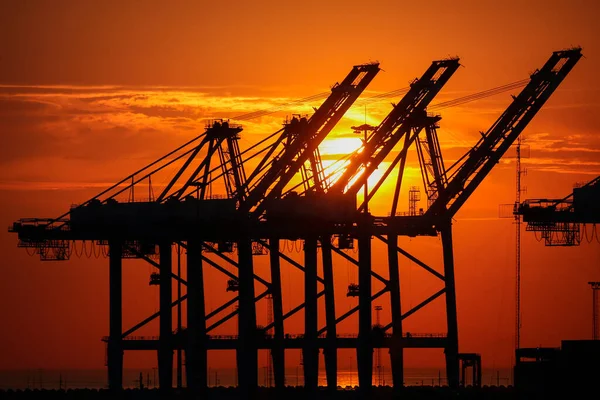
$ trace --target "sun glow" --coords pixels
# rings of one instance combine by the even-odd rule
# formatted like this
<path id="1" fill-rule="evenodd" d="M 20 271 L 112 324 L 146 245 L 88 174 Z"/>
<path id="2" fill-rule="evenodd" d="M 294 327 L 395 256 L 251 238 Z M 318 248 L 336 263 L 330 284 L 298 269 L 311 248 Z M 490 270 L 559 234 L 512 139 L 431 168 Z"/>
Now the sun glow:
<path id="1" fill-rule="evenodd" d="M 319 148 L 322 156 L 337 155 L 344 155 L 349 154 L 361 148 L 362 144 L 362 140 L 358 137 L 345 137 L 333 138 L 324 140 Z"/>

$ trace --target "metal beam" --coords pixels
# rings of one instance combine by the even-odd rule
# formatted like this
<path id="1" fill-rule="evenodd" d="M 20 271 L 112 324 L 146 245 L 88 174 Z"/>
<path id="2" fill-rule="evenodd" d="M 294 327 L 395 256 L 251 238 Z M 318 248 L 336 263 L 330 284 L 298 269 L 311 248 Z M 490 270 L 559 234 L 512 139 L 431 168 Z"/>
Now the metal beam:
<path id="1" fill-rule="evenodd" d="M 160 311 L 158 311 L 153 314 L 132 327 L 126 331 L 122 333 L 122 337 L 125 338 L 144 326 L 155 319 L 160 316 Z M 184 295 L 179 299 L 171 303 L 171 308 L 175 307 L 176 306 L 188 298 L 188 294 Z"/>
<path id="2" fill-rule="evenodd" d="M 285 320 L 290 317 L 292 316 L 301 310 L 305 308 L 305 303 L 301 303 L 301 304 L 297 306 L 283 315 L 283 319 Z M 318 299 L 325 294 L 325 290 L 321 290 L 317 295 L 317 299 Z M 265 325 L 265 330 L 271 329 L 274 325 L 274 323 L 271 323 L 266 326 Z M 323 332 L 319 331 L 319 335 Z M 326 329 L 324 327 L 323 331 Z"/>
<path id="3" fill-rule="evenodd" d="M 289 257 L 282 252 L 278 250 L 276 251 L 279 257 L 280 257 L 298 269 L 303 272 L 305 272 L 305 268 L 299 263 Z M 270 251 L 273 251 L 271 246 L 265 241 L 261 240 L 258 240 L 258 244 L 259 243 Z M 318 276 L 317 277 L 317 281 L 323 284 L 325 283 L 324 279 Z"/>
<path id="4" fill-rule="evenodd" d="M 443 288 L 437 292 L 414 307 L 401 316 L 401 319 L 404 320 L 405 319 L 419 310 L 440 296 L 445 293 L 446 290 L 447 289 Z M 382 328 L 386 331 L 393 327 L 393 323 L 391 323 Z"/>
<path id="5" fill-rule="evenodd" d="M 285 386 L 285 360 L 284 333 L 284 326 L 281 277 L 279 250 L 279 238 L 271 238 L 270 245 L 272 250 L 269 254 L 270 258 L 272 303 L 273 309 L 274 337 L 274 345 L 271 351 L 271 355 L 273 364 L 273 371 L 275 387 L 282 390 Z"/>
<path id="6" fill-rule="evenodd" d="M 172 284 L 171 280 L 172 268 L 172 246 L 171 242 L 159 243 L 160 261 L 160 279 L 159 288 L 160 294 L 159 298 L 160 308 L 159 329 L 160 333 L 158 355 L 159 389 L 166 391 L 171 391 L 173 382 L 173 352 L 172 311 L 171 305 L 172 299 Z"/>
<path id="7" fill-rule="evenodd" d="M 110 390 L 121 390 L 123 387 L 123 343 L 121 335 L 122 331 L 122 246 L 120 241 L 109 241 L 109 338 L 107 346 L 108 385 Z"/>
<path id="8" fill-rule="evenodd" d="M 359 310 L 359 306 L 356 306 L 336 319 L 336 324 L 338 324 Z M 383 288 L 378 292 L 371 297 L 371 301 L 375 300 L 382 295 L 388 291 L 388 289 L 387 288 Z M 327 326 L 325 326 L 318 331 L 318 335 L 321 335 L 327 331 Z"/>
<path id="9" fill-rule="evenodd" d="M 396 246 L 397 251 L 403 255 L 407 258 L 423 268 L 441 280 L 445 282 L 445 277 L 441 274 L 430 267 L 398 246 Z M 377 238 L 383 242 L 383 243 L 388 244 L 388 240 L 383 237 L 384 236 L 378 235 L 373 235 Z"/>
<path id="10" fill-rule="evenodd" d="M 390 306 L 393 329 L 392 340 L 390 347 L 390 359 L 391 363 L 394 388 L 396 392 L 404 386 L 404 359 L 403 355 L 404 349 L 402 338 L 403 332 L 401 308 L 400 281 L 397 246 L 397 235 L 388 235 L 388 259 L 390 282 L 389 286 L 390 294 Z"/>
<path id="11" fill-rule="evenodd" d="M 334 252 L 341 256 L 350 262 L 354 265 L 358 267 L 359 266 L 359 262 L 339 249 L 332 245 L 331 248 Z M 370 275 L 377 279 L 386 285 L 390 282 L 375 272 L 376 271 L 371 270 Z"/>
<path id="12" fill-rule="evenodd" d="M 160 270 L 160 264 L 141 253 L 136 249 L 134 247 L 128 246 L 123 246 L 129 250 L 130 251 L 134 253 L 138 258 L 142 259 L 150 264 L 156 268 Z M 187 286 L 187 281 L 181 278 L 175 274 L 176 273 L 171 272 L 170 277 L 175 280 L 182 283 L 183 285 Z"/>
<path id="13" fill-rule="evenodd" d="M 209 332 L 217 327 L 221 325 L 238 314 L 239 312 L 239 308 L 238 308 L 225 316 L 221 319 L 211 325 L 207 328 L 207 332 Z M 258 296 L 254 298 L 254 302 L 256 302 L 260 300 L 266 296 L 270 291 L 266 290 L 263 292 Z"/>

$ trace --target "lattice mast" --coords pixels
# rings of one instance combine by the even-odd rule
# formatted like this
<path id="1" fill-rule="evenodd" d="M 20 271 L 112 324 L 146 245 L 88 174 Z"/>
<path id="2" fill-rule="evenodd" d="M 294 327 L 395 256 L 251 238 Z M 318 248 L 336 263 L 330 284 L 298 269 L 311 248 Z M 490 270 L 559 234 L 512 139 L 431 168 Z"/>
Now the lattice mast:
<path id="1" fill-rule="evenodd" d="M 515 322 L 516 326 L 515 331 L 515 348 L 520 349 L 521 309 L 520 311 L 521 291 L 521 215 L 515 212 L 514 214 L 516 229 L 516 301 L 515 305 L 516 309 L 516 317 Z M 521 136 L 517 137 L 516 154 L 516 193 L 515 208 L 520 204 L 521 192 L 521 177 L 522 173 L 521 166 Z"/>
<path id="2" fill-rule="evenodd" d="M 434 61 L 421 78 L 413 81 L 408 92 L 370 135 L 362 152 L 353 154 L 347 167 L 329 190 L 335 193 L 357 193 L 373 172 L 390 153 L 397 143 L 404 138 L 404 147 L 392 163 L 394 167 L 406 153 L 419 131 L 423 129 L 427 106 L 458 68 L 460 66 L 458 58 Z M 375 186 L 368 196 L 372 198 L 373 192 L 379 187 Z M 362 211 L 365 202 L 358 208 Z"/>
<path id="3" fill-rule="evenodd" d="M 417 186 L 412 186 L 409 191 L 409 215 L 412 216 L 416 216 L 417 214 L 417 205 L 420 200 L 420 188 Z"/>
<path id="4" fill-rule="evenodd" d="M 426 215 L 444 215 L 448 218 L 452 218 L 506 152 L 560 84 L 582 56 L 581 48 L 574 48 L 555 52 L 541 69 L 535 71 L 530 77 L 530 81 L 520 94 L 513 97 L 513 101 L 488 131 L 484 133 L 476 145 L 448 169 L 448 183 L 438 197 L 427 211 Z"/>
<path id="5" fill-rule="evenodd" d="M 260 216 L 265 210 L 266 205 L 273 199 L 279 197 L 284 189 L 296 174 L 301 171 L 310 177 L 303 177 L 314 183 L 316 189 L 321 187 L 323 175 L 320 165 L 320 156 L 317 148 L 380 70 L 378 63 L 356 65 L 345 79 L 332 87 L 331 94 L 310 118 L 294 118 L 286 126 L 274 145 L 265 155 L 248 179 L 248 196 L 240 207 L 240 211 L 252 211 L 253 215 Z M 305 168 L 307 162 L 311 167 Z"/>

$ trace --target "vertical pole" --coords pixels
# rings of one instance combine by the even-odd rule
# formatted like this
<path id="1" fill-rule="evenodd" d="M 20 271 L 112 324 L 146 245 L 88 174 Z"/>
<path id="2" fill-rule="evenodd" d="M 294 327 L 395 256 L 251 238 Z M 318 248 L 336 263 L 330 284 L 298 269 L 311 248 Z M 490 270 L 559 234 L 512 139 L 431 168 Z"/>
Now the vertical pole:
<path id="1" fill-rule="evenodd" d="M 368 180 L 367 169 L 367 165 L 365 162 L 365 175 L 364 196 L 364 213 L 368 215 Z M 366 104 L 365 106 L 365 119 L 364 140 L 364 148 L 366 148 L 367 144 L 368 135 L 368 131 L 366 123 Z"/>
<path id="2" fill-rule="evenodd" d="M 327 236 L 321 238 L 321 247 L 322 251 L 325 305 L 326 323 L 327 332 L 326 335 L 326 344 L 324 347 L 324 354 L 327 382 L 327 386 L 329 390 L 333 391 L 337 390 L 337 341 L 334 289 L 333 266 L 332 258 L 331 237 Z"/>
<path id="3" fill-rule="evenodd" d="M 271 355 L 273 363 L 274 381 L 276 389 L 283 389 L 285 385 L 285 367 L 284 332 L 281 275 L 279 251 L 279 239 L 273 238 L 269 240 L 270 249 L 271 279 L 271 289 L 273 309 L 274 333 L 274 338 L 273 347 L 271 351 Z"/>
<path id="4" fill-rule="evenodd" d="M 239 385 L 242 397 L 247 398 L 253 398 L 258 384 L 258 357 L 256 341 L 256 311 L 254 299 L 255 295 L 252 252 L 252 246 L 250 238 L 238 241 L 239 285 L 238 344 L 236 351 L 238 378 Z"/>
<path id="5" fill-rule="evenodd" d="M 115 241 L 109 241 L 109 337 L 107 349 L 108 385 L 110 390 L 121 390 L 123 386 L 123 356 L 122 333 L 122 246 L 121 242 Z"/>
<path id="6" fill-rule="evenodd" d="M 520 349 L 521 310 L 520 312 L 521 293 L 521 215 L 516 213 L 514 215 L 515 220 L 516 232 L 516 290 L 515 295 L 516 295 L 515 344 L 515 349 Z M 521 136 L 519 135 L 517 139 L 516 154 L 516 194 L 515 209 L 520 206 L 521 184 Z"/>
<path id="7" fill-rule="evenodd" d="M 359 251 L 359 328 L 357 344 L 357 360 L 358 368 L 359 388 L 363 393 L 369 392 L 372 386 L 373 354 L 373 349 L 371 337 L 372 323 L 371 296 L 371 238 L 368 226 L 363 225 L 363 232 L 358 239 Z"/>
<path id="8" fill-rule="evenodd" d="M 317 321 L 317 239 L 313 237 L 306 239 L 304 244 L 305 260 L 305 329 L 303 352 L 304 380 L 305 388 L 310 392 L 316 391 L 318 384 L 318 355 L 317 336 L 318 332 Z"/>
<path id="9" fill-rule="evenodd" d="M 459 384 L 458 336 L 458 332 L 454 268 L 452 234 L 452 228 L 449 220 L 441 230 L 441 237 L 443 249 L 444 272 L 445 278 L 445 290 L 447 323 L 447 341 L 445 351 L 447 376 L 449 387 L 453 388 L 457 388 Z"/>
<path id="10" fill-rule="evenodd" d="M 388 237 L 388 253 L 389 275 L 389 283 L 391 307 L 392 329 L 392 339 L 390 349 L 390 355 L 394 390 L 397 392 L 404 386 L 403 361 L 403 351 L 404 347 L 401 308 L 400 281 L 398 260 L 397 241 L 397 235 L 390 234 Z"/>
<path id="11" fill-rule="evenodd" d="M 381 360 L 381 342 L 380 342 L 376 349 L 375 358 L 376 359 L 375 366 L 377 373 L 376 378 L 377 376 L 377 386 L 381 386 L 382 382 L 382 372 L 381 367 L 382 369 Z M 382 310 L 382 306 L 378 305 L 376 307 L 375 305 L 376 315 L 376 324 L 379 330 L 381 328 L 380 321 L 380 311 Z"/>
<path id="12" fill-rule="evenodd" d="M 166 391 L 172 390 L 173 378 L 173 357 L 172 334 L 172 282 L 171 278 L 172 268 L 172 247 L 170 242 L 164 242 L 159 245 L 160 257 L 160 286 L 159 290 L 160 294 L 159 341 L 158 358 L 159 366 L 159 389 Z"/>
<path id="13" fill-rule="evenodd" d="M 187 303 L 187 337 L 186 360 L 186 380 L 188 388 L 194 393 L 205 391 L 207 387 L 207 347 L 203 271 L 201 252 L 202 243 L 196 239 L 188 240 L 187 255 Z"/>
<path id="14" fill-rule="evenodd" d="M 406 160 L 406 154 L 401 160 L 398 172 L 398 176 L 394 191 L 393 202 L 392 200 L 391 216 L 395 216 L 397 211 L 398 202 L 403 178 L 403 173 L 405 168 Z M 410 132 L 405 133 L 405 139 L 404 148 L 407 148 L 410 138 Z"/>
<path id="15" fill-rule="evenodd" d="M 179 302 L 177 306 L 177 327 L 178 337 L 181 338 L 182 322 L 181 297 L 181 291 L 182 289 L 181 284 L 181 280 L 177 280 L 177 298 Z M 177 387 L 179 390 L 182 386 L 182 347 L 179 339 L 178 341 L 177 352 Z M 177 276 L 181 279 L 181 248 L 180 244 L 177 244 Z"/>

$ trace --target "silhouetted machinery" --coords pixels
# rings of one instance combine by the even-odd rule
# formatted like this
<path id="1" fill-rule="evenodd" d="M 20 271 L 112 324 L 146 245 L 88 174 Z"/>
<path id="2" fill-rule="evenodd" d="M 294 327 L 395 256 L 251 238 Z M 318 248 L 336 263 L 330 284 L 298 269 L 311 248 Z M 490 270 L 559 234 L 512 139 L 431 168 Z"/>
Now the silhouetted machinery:
<path id="1" fill-rule="evenodd" d="M 160 274 L 156 272 L 152 272 L 154 273 L 151 273 L 150 278 L 149 285 L 154 286 L 159 285 L 160 283 Z"/>
<path id="2" fill-rule="evenodd" d="M 359 285 L 355 283 L 351 283 L 348 285 L 347 296 L 348 297 L 358 297 L 360 292 L 359 289 Z"/>
<path id="3" fill-rule="evenodd" d="M 227 287 L 226 291 L 237 292 L 239 291 L 239 284 L 238 280 L 234 279 L 231 279 L 227 281 Z"/>
<path id="4" fill-rule="evenodd" d="M 590 243 L 594 238 L 598 239 L 598 232 L 596 232 L 596 224 L 600 223 L 600 175 L 585 184 L 574 188 L 572 193 L 561 199 L 529 199 L 520 204 L 514 212 L 523 216 L 523 221 L 527 223 L 526 231 L 539 232 L 546 246 L 578 246 L 584 236 Z M 590 232 L 586 231 L 590 225 Z"/>
<path id="5" fill-rule="evenodd" d="M 310 117 L 293 116 L 280 130 L 242 152 L 238 144 L 242 127 L 220 119 L 208 123 L 204 133 L 131 175 L 95 197 L 56 219 L 25 219 L 15 223 L 10 231 L 18 233 L 20 247 L 32 248 L 45 260 L 67 260 L 74 241 L 89 241 L 108 247 L 110 286 L 110 329 L 106 342 L 110 389 L 122 388 L 124 350 L 154 350 L 158 352 L 160 388 L 167 389 L 172 385 L 173 349 L 184 349 L 188 387 L 197 392 L 207 388 L 208 350 L 236 350 L 238 382 L 243 393 L 252 396 L 258 384 L 258 349 L 270 350 L 276 389 L 285 386 L 285 348 L 301 348 L 305 387 L 313 392 L 318 386 L 319 350 L 323 349 L 328 389 L 337 390 L 337 353 L 340 348 L 356 349 L 360 390 L 368 391 L 372 384 L 373 348 L 389 348 L 395 389 L 404 386 L 404 348 L 443 348 L 449 386 L 459 387 L 459 358 L 451 219 L 461 207 L 582 56 L 579 48 L 554 52 L 545 65 L 526 80 L 430 107 L 437 110 L 525 86 L 477 144 L 448 169 L 444 165 L 436 130 L 441 117 L 427 112 L 431 102 L 461 65 L 457 57 L 434 61 L 421 77 L 414 80 L 381 123 L 371 131 L 361 149 L 349 154 L 338 171 L 324 169 L 318 147 L 379 71 L 379 63 L 356 65 Z M 125 253 L 146 261 L 158 269 L 150 283 L 159 285 L 160 311 L 125 331 L 122 325 L 122 260 Z M 443 284 L 440 290 L 407 311 L 402 309 L 399 287 L 399 254 L 434 276 Z M 413 196 L 413 212 L 400 216 L 397 207 L 407 155 L 412 144 L 417 147 L 429 208 L 419 213 Z M 442 335 L 403 333 L 403 321 L 441 296 L 445 296 L 447 333 Z M 358 297 L 358 305 L 342 315 L 335 314 L 333 253 L 358 268 L 358 282 L 349 286 L 347 295 Z M 398 246 L 398 235 L 414 237 L 442 235 L 443 274 Z M 282 301 L 281 260 L 303 272 L 304 301 L 284 315 Z M 213 267 L 228 277 L 227 290 L 235 297 L 208 313 L 206 309 L 203 266 Z M 399 171 L 389 216 L 379 217 L 366 212 L 368 202 L 396 167 Z M 391 322 L 377 327 L 375 336 L 372 321 L 372 302 L 389 291 Z M 387 278 L 372 268 L 372 238 L 383 242 L 387 248 Z M 172 308 L 183 301 L 187 301 L 186 335 L 172 335 Z M 187 249 L 186 281 L 172 271 L 172 243 Z M 173 165 L 181 166 L 157 197 L 153 197 L 152 176 Z M 257 330 L 256 303 L 268 297 L 272 301 L 273 321 Z M 158 317 L 160 337 L 156 340 L 138 340 L 129 335 Z M 299 263 L 280 250 L 280 240 L 303 241 L 304 261 Z M 304 333 L 294 338 L 284 331 L 284 321 L 304 309 Z M 340 338 L 336 325 L 357 312 L 359 321 L 357 337 Z M 391 161 L 360 204 L 356 203 L 357 193 L 372 173 L 391 157 Z M 211 331 L 237 316 L 238 336 L 229 338 L 211 337 Z M 269 280 L 254 272 L 254 257 L 268 256 Z M 173 301 L 172 279 L 187 284 L 187 296 Z M 318 298 L 324 296 L 325 326 L 318 327 Z M 135 195 L 147 181 L 150 201 L 135 201 Z M 226 196 L 212 194 L 213 182 L 222 181 Z M 372 294 L 372 279 L 382 282 L 384 288 Z M 244 165 L 252 159 L 255 167 L 247 177 Z M 358 258 L 343 250 L 352 249 L 357 241 Z M 322 277 L 318 273 L 318 248 L 322 259 Z M 121 194 L 129 194 L 127 202 L 116 200 Z M 255 294 L 255 285 L 265 289 Z"/>

